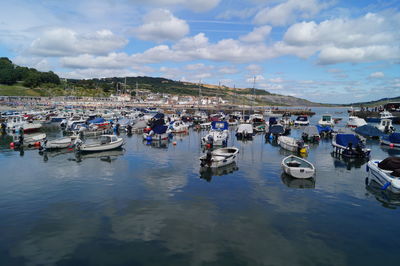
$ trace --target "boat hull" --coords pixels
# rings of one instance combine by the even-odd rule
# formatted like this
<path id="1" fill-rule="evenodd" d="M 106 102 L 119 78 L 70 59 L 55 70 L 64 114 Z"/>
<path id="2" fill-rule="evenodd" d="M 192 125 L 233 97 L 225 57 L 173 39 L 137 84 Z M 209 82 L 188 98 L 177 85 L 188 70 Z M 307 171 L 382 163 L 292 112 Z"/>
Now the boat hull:
<path id="1" fill-rule="evenodd" d="M 91 152 L 106 151 L 118 148 L 122 146 L 123 144 L 123 140 L 122 138 L 114 142 L 100 145 L 88 145 L 82 144 L 78 149 L 78 151 L 85 152 Z"/>
<path id="2" fill-rule="evenodd" d="M 378 163 L 381 161 L 376 160 L 372 160 L 368 162 L 367 166 L 368 178 L 374 181 L 383 186 L 386 186 L 390 182 L 390 186 L 389 184 L 386 189 L 396 194 L 400 194 L 400 178 L 396 177 L 390 175 L 391 171 L 389 171 L 383 170 L 378 167 Z"/>

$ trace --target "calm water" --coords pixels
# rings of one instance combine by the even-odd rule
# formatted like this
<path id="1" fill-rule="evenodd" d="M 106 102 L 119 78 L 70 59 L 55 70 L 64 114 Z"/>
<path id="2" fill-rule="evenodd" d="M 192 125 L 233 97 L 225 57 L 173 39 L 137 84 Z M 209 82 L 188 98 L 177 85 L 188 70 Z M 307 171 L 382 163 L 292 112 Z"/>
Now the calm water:
<path id="1" fill-rule="evenodd" d="M 351 265 L 398 265 L 400 209 L 400 200 L 388 196 L 377 188 L 367 189 L 365 185 L 365 162 L 344 160 L 332 157 L 330 141 L 326 140 L 312 146 L 307 159 L 316 165 L 317 173 L 315 180 L 295 180 L 282 175 L 280 163 L 284 156 L 290 154 L 273 143 L 265 143 L 263 135 L 256 136 L 253 141 L 240 142 L 235 139 L 233 133 L 228 143 L 241 149 L 237 164 L 216 172 L 200 172 L 198 157 L 202 154 L 199 138 L 207 133 L 190 131 L 189 135 L 174 137 L 178 145 L 166 144 L 159 147 L 143 143 L 140 136 L 124 137 L 126 142 L 124 150 L 79 156 L 67 151 L 39 155 L 37 150 L 25 150 L 23 154 L 3 148 L 7 139 L 1 138 L 0 163 L 0 265 Z M 368 142 L 373 158 L 384 158 L 397 151 L 381 149 L 378 142 Z M 328 111 L 336 117 L 348 117 L 344 109 L 312 108 L 320 114 Z M 292 130 L 292 136 L 299 136 L 300 131 Z M 311 119 L 314 124 L 320 119 L 317 115 Z"/>

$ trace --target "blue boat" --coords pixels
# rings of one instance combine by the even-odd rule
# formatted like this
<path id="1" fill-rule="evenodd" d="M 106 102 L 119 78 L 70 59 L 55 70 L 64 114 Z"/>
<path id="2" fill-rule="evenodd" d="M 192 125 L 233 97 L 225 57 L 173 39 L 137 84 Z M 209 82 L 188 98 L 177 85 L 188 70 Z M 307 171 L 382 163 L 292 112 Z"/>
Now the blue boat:
<path id="1" fill-rule="evenodd" d="M 359 137 L 354 134 L 344 134 L 341 133 L 334 135 L 332 141 L 333 150 L 334 154 L 338 154 L 344 156 L 344 157 L 355 158 L 368 158 L 370 155 L 370 149 L 365 148 L 364 144 L 359 138 Z"/>
<path id="2" fill-rule="evenodd" d="M 389 135 L 383 135 L 380 141 L 382 145 L 387 145 L 391 147 L 400 147 L 400 133 L 393 133 Z"/>
<path id="3" fill-rule="evenodd" d="M 377 139 L 385 135 L 384 133 L 377 128 L 373 126 L 369 125 L 363 125 L 365 126 L 357 127 L 355 130 L 356 133 L 368 138 Z"/>

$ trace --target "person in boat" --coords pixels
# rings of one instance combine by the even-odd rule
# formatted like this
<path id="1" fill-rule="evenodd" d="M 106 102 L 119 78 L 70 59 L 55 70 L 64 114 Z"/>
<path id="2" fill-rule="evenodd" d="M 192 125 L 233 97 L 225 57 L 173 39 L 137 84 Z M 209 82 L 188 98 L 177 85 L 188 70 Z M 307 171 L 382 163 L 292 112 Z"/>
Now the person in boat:
<path id="1" fill-rule="evenodd" d="M 132 135 L 132 127 L 129 123 L 127 127 L 126 130 L 127 128 L 127 133 L 128 135 Z"/>

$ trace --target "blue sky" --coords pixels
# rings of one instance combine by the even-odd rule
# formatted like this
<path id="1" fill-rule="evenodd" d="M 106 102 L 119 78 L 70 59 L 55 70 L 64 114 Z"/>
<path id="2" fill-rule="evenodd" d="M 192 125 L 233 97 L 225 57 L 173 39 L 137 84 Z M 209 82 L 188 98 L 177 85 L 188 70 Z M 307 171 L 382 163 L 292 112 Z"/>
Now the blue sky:
<path id="1" fill-rule="evenodd" d="M 252 87 L 253 77 L 256 76 L 256 87 L 275 93 L 295 96 L 318 102 L 333 103 L 346 103 L 400 96 L 400 1 L 278 0 L 73 0 L 68 1 L 48 0 L 0 0 L 0 56 L 7 56 L 17 64 L 37 68 L 44 71 L 53 70 L 62 77 L 75 78 L 86 78 L 120 76 L 154 76 L 186 81 L 241 87 Z"/>

